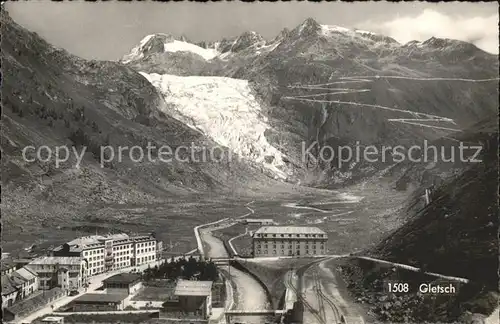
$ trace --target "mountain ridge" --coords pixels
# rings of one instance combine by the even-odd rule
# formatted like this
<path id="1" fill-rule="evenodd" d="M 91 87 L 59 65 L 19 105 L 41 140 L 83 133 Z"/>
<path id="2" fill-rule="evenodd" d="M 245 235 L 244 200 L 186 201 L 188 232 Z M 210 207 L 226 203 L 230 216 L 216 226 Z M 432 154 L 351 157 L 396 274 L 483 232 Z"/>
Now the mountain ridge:
<path id="1" fill-rule="evenodd" d="M 490 65 L 499 66 L 494 56 L 463 42 L 432 38 L 426 42 L 402 45 L 382 35 L 335 26 L 321 25 L 312 19 L 308 19 L 294 29 L 282 33 L 272 40 L 263 43 L 260 35 L 248 32 L 216 46 L 220 53 L 209 60 L 192 60 L 190 53 L 180 52 L 193 65 L 181 60 L 171 60 L 171 53 L 164 53 L 165 60 L 133 62 L 132 69 L 149 74 L 171 74 L 188 77 L 228 77 L 240 80 L 248 80 L 270 126 L 264 135 L 271 144 L 279 149 L 294 168 L 294 179 L 316 178 L 321 182 L 338 179 L 329 173 L 342 174 L 325 164 L 320 172 L 309 172 L 301 156 L 301 142 L 308 147 L 316 140 L 321 143 L 315 154 L 326 146 L 337 148 L 342 144 L 351 145 L 360 139 L 366 145 L 395 144 L 402 141 L 406 145 L 447 135 L 455 128 L 466 128 L 481 116 L 497 108 L 497 99 L 487 94 L 499 90 L 493 83 L 475 83 L 474 79 L 485 79 L 498 77 L 490 69 Z M 238 51 L 231 50 L 244 35 L 251 40 Z"/>
<path id="2" fill-rule="evenodd" d="M 270 39 L 265 39 L 259 34 L 253 31 L 246 31 L 239 35 L 214 41 L 201 41 L 193 42 L 192 44 L 207 50 L 213 50 L 217 52 L 210 55 L 212 59 L 230 51 L 233 47 L 235 53 L 239 51 L 243 48 L 247 48 L 258 43 L 269 44 L 278 39 L 292 36 L 299 37 L 303 37 L 318 36 L 327 37 L 331 34 L 343 34 L 361 38 L 383 45 L 398 45 L 395 47 L 409 47 L 416 44 L 419 48 L 427 48 L 430 50 L 440 49 L 441 50 L 456 47 L 468 47 L 473 51 L 485 52 L 473 44 L 463 41 L 446 38 L 440 38 L 433 36 L 428 39 L 422 41 L 412 40 L 405 43 L 401 43 L 390 37 L 381 34 L 354 28 L 349 28 L 333 25 L 329 25 L 321 24 L 312 18 L 308 18 L 290 31 L 287 27 L 282 30 L 274 37 Z M 169 34 L 159 33 L 146 35 L 137 47 L 135 47 L 130 53 L 125 55 L 120 61 L 125 62 L 131 61 L 135 50 L 148 40 L 163 37 L 164 44 L 176 41 L 189 42 L 185 36 L 175 37 Z M 140 54 L 135 59 L 141 59 Z M 243 47 L 239 44 L 247 44 Z"/>

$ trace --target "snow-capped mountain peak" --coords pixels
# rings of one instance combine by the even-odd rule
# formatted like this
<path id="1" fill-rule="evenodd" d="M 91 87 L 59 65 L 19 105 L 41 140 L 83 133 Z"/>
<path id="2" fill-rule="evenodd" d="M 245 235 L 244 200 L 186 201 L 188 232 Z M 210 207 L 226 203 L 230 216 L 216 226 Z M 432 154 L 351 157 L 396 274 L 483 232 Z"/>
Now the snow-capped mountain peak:
<path id="1" fill-rule="evenodd" d="M 133 48 L 130 53 L 124 56 L 122 60 L 123 63 L 128 63 L 132 61 L 141 59 L 148 55 L 156 53 L 175 52 L 190 52 L 198 55 L 207 60 L 213 59 L 215 57 L 219 54 L 215 49 L 207 49 L 191 43 L 183 36 L 181 38 L 177 39 L 171 35 L 159 33 L 146 36 L 140 41 L 139 45 Z"/>
<path id="2" fill-rule="evenodd" d="M 432 37 L 424 41 L 415 40 L 408 42 L 401 47 L 404 48 L 411 48 L 416 47 L 425 52 L 434 51 L 441 51 L 444 53 L 454 53 L 454 55 L 458 55 L 466 57 L 474 57 L 475 54 L 482 51 L 474 45 L 474 44 L 458 40 L 445 38 Z"/>
<path id="3" fill-rule="evenodd" d="M 295 37 L 302 38 L 310 36 L 316 37 L 317 36 L 322 37 L 327 39 L 336 38 L 344 36 L 350 38 L 355 38 L 361 40 L 366 40 L 377 43 L 390 43 L 399 44 L 397 41 L 389 37 L 372 32 L 355 28 L 352 29 L 336 25 L 320 24 L 310 17 L 292 31 Z"/>
<path id="4" fill-rule="evenodd" d="M 312 18 L 308 18 L 301 24 L 296 28 L 293 30 L 296 31 L 299 36 L 305 36 L 307 35 L 316 33 L 322 29 L 321 25 Z"/>
<path id="5" fill-rule="evenodd" d="M 239 36 L 235 41 L 231 48 L 231 52 L 235 53 L 253 46 L 257 45 L 264 45 L 266 41 L 265 40 L 261 35 L 253 31 L 249 31 L 251 32 L 246 32 Z"/>

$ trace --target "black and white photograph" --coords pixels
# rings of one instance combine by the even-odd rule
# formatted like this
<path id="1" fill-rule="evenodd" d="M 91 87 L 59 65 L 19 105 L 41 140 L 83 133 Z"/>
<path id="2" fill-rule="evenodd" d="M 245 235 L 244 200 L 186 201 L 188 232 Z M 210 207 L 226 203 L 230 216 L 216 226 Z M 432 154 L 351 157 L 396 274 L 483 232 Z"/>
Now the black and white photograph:
<path id="1" fill-rule="evenodd" d="M 499 151 L 499 11 L 498 2 L 272 1 L 71 1 L 28 0 L 0 2 L 1 118 L 1 242 L 2 322 L 12 324 L 396 324 L 499 324 Z"/>

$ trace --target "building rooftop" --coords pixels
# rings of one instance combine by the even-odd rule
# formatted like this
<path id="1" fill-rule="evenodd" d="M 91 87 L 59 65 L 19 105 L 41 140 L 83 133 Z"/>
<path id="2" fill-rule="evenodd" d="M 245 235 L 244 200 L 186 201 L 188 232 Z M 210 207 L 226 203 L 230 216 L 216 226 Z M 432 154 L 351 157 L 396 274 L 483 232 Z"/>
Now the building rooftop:
<path id="1" fill-rule="evenodd" d="M 326 234 L 324 231 L 316 227 L 296 226 L 265 226 L 255 231 L 255 234 Z"/>
<path id="2" fill-rule="evenodd" d="M 65 317 L 53 316 L 49 316 L 44 318 L 43 317 L 42 322 L 61 322 L 64 318 Z"/>
<path id="3" fill-rule="evenodd" d="M 1 289 L 2 295 L 7 295 L 12 293 L 16 291 L 15 285 L 14 284 L 10 279 L 8 275 L 2 275 L 1 278 Z"/>
<path id="4" fill-rule="evenodd" d="M 27 281 L 31 280 L 37 277 L 37 274 L 25 267 L 24 267 L 15 271 L 13 274 L 16 274 L 21 277 Z"/>
<path id="5" fill-rule="evenodd" d="M 41 257 L 33 260 L 28 264 L 41 265 L 51 265 L 55 264 L 64 265 L 78 265 L 84 260 L 80 257 L 65 257 L 51 256 L 47 256 L 45 257 Z"/>
<path id="6" fill-rule="evenodd" d="M 104 243 L 104 241 L 109 240 L 118 241 L 125 240 L 129 240 L 130 238 L 127 234 L 123 233 L 119 233 L 121 234 L 111 234 L 103 236 L 101 235 L 97 235 L 82 237 L 73 240 L 69 242 L 66 243 L 71 246 L 78 245 L 84 247 L 88 247 L 100 245 Z"/>
<path id="7" fill-rule="evenodd" d="M 144 241 L 154 239 L 153 235 L 144 235 L 130 236 L 124 233 L 118 234 L 96 235 L 81 237 L 75 239 L 66 243 L 70 246 L 70 252 L 80 252 L 85 249 L 92 248 L 103 247 L 105 241 L 109 240 L 113 240 L 113 245 L 121 244 L 126 243 L 131 243 L 137 241 Z M 62 249 L 62 245 L 55 248 L 54 251 L 58 251 Z"/>
<path id="8" fill-rule="evenodd" d="M 174 295 L 179 296 L 209 296 L 211 293 L 212 285 L 212 281 L 205 281 L 183 280 L 178 280 L 175 290 Z"/>
<path id="9" fill-rule="evenodd" d="M 75 302 L 79 303 L 92 302 L 113 303 L 117 303 L 122 301 L 128 297 L 128 295 L 126 294 L 109 294 L 93 293 L 89 293 L 81 296 L 72 301 Z"/>
<path id="10" fill-rule="evenodd" d="M 141 279 L 141 278 L 140 274 L 132 273 L 122 273 L 115 275 L 108 278 L 102 281 L 102 282 L 106 284 L 109 283 L 113 283 L 128 284 L 133 283 Z"/>
<path id="11" fill-rule="evenodd" d="M 7 275 L 10 281 L 14 287 L 19 287 L 21 286 L 29 280 L 26 279 L 16 271 L 12 273 Z"/>
<path id="12" fill-rule="evenodd" d="M 1 279 L 2 283 L 2 295 L 10 294 L 15 291 L 24 284 L 29 281 L 37 277 L 37 274 L 28 269 L 23 267 L 23 268 L 18 269 L 10 274 L 2 275 Z"/>

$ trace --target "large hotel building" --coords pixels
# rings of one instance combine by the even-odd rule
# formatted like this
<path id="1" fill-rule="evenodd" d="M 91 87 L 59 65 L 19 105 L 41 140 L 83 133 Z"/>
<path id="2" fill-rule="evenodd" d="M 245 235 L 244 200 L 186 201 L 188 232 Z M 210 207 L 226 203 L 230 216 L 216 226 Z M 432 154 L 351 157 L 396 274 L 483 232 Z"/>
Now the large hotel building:
<path id="1" fill-rule="evenodd" d="M 97 274 L 122 268 L 141 265 L 157 261 L 160 257 L 162 249 L 162 242 L 157 240 L 153 235 L 130 236 L 126 234 L 112 234 L 104 236 L 98 235 L 82 237 L 73 240 L 55 248 L 51 253 L 54 256 L 81 256 L 87 263 L 87 275 L 92 276 Z"/>
<path id="2" fill-rule="evenodd" d="M 326 243 L 328 239 L 327 234 L 319 228 L 315 227 L 287 226 L 264 226 L 253 233 L 253 257 L 260 257 L 283 256 L 301 256 L 326 255 Z"/>

